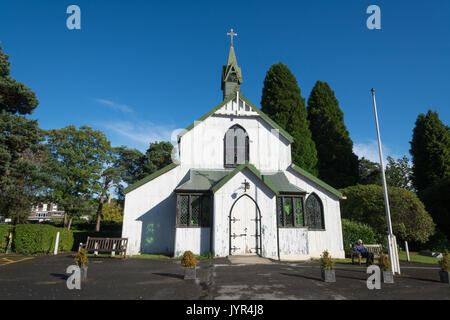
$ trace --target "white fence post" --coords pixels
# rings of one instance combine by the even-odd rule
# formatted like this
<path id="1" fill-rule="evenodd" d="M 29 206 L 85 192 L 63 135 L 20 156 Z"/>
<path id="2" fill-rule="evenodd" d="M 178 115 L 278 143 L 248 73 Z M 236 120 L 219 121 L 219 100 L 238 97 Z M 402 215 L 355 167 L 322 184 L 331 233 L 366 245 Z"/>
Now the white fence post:
<path id="1" fill-rule="evenodd" d="M 55 243 L 54 250 L 54 255 L 57 255 L 58 251 L 59 240 L 60 232 L 57 232 Z"/>
<path id="2" fill-rule="evenodd" d="M 408 243 L 409 242 L 405 241 L 405 247 L 407 259 L 408 262 L 410 262 L 410 257 L 409 252 Z"/>

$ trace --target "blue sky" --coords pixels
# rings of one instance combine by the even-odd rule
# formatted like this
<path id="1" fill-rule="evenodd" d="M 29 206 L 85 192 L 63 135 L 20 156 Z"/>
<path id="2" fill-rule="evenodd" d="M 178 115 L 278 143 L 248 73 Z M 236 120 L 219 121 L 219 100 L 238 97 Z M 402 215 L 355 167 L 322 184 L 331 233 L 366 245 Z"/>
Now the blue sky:
<path id="1" fill-rule="evenodd" d="M 346 0 L 336 1 L 247 1 L 231 2 L 207 1 L 164 1 L 72 0 L 4 1 L 0 2 L 0 41 L 12 64 L 12 76 L 32 88 L 41 103 L 30 117 L 39 119 L 40 126 L 46 129 L 63 127 L 70 124 L 91 126 L 104 131 L 114 145 L 125 145 L 145 151 L 150 141 L 169 140 L 173 130 L 185 127 L 221 102 L 220 79 L 222 65 L 226 62 L 230 39 L 225 35 L 232 27 L 238 34 L 235 43 L 236 55 L 243 72 L 242 92 L 256 104 L 260 104 L 264 77 L 270 65 L 281 61 L 286 64 L 297 78 L 303 97 L 307 99 L 316 80 L 327 81 L 335 92 L 358 155 L 377 160 L 376 135 L 370 89 L 375 87 L 385 154 L 394 156 L 409 155 L 409 143 L 417 115 L 430 109 L 438 111 L 442 121 L 449 125 L 450 113 L 449 91 L 450 85 L 450 6 L 449 0 L 415 1 Z M 381 30 L 368 30 L 366 8 L 373 3 L 381 8 Z M 67 30 L 67 6 L 75 4 L 81 8 L 81 30 Z"/>

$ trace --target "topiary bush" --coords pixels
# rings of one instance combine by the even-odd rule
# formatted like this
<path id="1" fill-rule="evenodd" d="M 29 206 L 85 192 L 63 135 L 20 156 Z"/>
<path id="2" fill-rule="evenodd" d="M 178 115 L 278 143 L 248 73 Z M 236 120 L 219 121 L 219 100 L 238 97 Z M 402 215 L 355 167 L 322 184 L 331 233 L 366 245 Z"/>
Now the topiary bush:
<path id="1" fill-rule="evenodd" d="M 360 238 L 364 244 L 373 244 L 377 243 L 375 233 L 373 229 L 369 226 L 360 222 L 352 221 L 346 219 L 342 219 L 342 227 L 344 247 L 346 254 L 349 255 L 351 250 L 349 247 L 349 244 L 353 244 L 357 242 Z"/>
<path id="2" fill-rule="evenodd" d="M 89 261 L 87 255 L 87 250 L 83 248 L 80 248 L 80 249 L 74 259 L 74 260 L 78 267 L 82 268 L 86 266 L 87 265 Z"/>
<path id="3" fill-rule="evenodd" d="M 330 255 L 328 251 L 326 249 L 322 254 L 320 259 L 321 267 L 324 270 L 330 270 L 334 269 L 334 261 L 332 260 Z"/>
<path id="4" fill-rule="evenodd" d="M 391 270 L 390 259 L 389 261 L 389 256 L 385 254 L 381 254 L 380 257 L 379 262 L 379 266 L 381 270 L 386 272 Z"/>
<path id="5" fill-rule="evenodd" d="M 197 263 L 197 261 L 195 255 L 190 251 L 185 251 L 181 263 L 182 266 L 188 268 L 192 268 L 196 267 Z"/>

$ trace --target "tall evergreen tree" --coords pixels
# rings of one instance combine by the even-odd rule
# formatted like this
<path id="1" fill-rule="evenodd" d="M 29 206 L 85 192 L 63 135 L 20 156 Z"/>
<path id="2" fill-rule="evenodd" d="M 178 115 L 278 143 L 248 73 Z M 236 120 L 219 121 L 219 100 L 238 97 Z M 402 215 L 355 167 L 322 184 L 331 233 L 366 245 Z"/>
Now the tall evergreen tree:
<path id="1" fill-rule="evenodd" d="M 31 114 L 34 109 L 36 108 L 39 103 L 33 91 L 24 84 L 13 79 L 10 75 L 10 63 L 7 59 L 10 57 L 2 52 L 2 48 L 0 45 L 0 111 L 6 111 L 12 114 L 18 113 L 23 114 Z"/>
<path id="2" fill-rule="evenodd" d="M 416 121 L 412 139 L 410 152 L 413 159 L 413 171 L 412 178 L 413 184 L 417 191 L 420 197 L 425 189 L 438 183 L 444 178 L 450 175 L 450 128 L 442 123 L 437 112 L 433 112 L 429 110 L 426 115 L 420 113 Z"/>
<path id="3" fill-rule="evenodd" d="M 287 66 L 280 62 L 271 66 L 265 77 L 261 103 L 262 111 L 268 115 L 273 120 L 291 135 L 292 135 L 295 141 L 292 145 L 292 161 L 313 174 L 317 175 L 317 153 L 315 144 L 311 137 L 311 133 L 307 116 L 307 112 L 305 104 L 305 99 L 301 96 L 301 92 L 296 79 Z"/>
<path id="4" fill-rule="evenodd" d="M 310 123 L 310 130 L 317 149 L 319 177 L 331 185 L 337 188 L 341 188 L 353 185 L 359 182 L 359 163 L 358 158 L 353 152 L 353 143 L 351 139 L 344 123 L 344 116 L 334 93 L 326 82 L 317 81 L 312 91 L 308 100 L 308 119 Z"/>

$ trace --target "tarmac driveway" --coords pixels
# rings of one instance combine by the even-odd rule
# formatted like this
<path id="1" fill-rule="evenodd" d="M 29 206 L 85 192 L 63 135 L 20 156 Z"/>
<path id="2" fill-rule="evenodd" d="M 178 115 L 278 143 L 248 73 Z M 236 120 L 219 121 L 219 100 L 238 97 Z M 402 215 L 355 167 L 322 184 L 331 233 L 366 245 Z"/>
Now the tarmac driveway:
<path id="1" fill-rule="evenodd" d="M 60 255 L 56 256 L 42 256 L 2 265 L 0 263 L 0 299 L 128 299 L 211 300 L 274 299 L 291 300 L 314 299 L 430 299 L 434 300 L 450 299 L 450 286 L 439 282 L 438 266 L 421 264 L 402 264 L 402 276 L 395 276 L 395 284 L 382 284 L 381 290 L 369 290 L 366 285 L 367 274 L 364 267 L 340 264 L 336 264 L 336 283 L 325 283 L 320 280 L 320 268 L 318 262 L 256 264 L 258 265 L 231 264 L 228 259 L 223 258 L 200 262 L 196 280 L 183 280 L 184 271 L 179 261 L 171 260 L 101 258 L 90 258 L 88 273 L 88 280 L 81 283 L 81 290 L 69 290 L 66 285 L 67 274 L 65 273 L 68 266 L 74 264 L 72 255 Z M 0 256 L 12 260 L 10 257 Z"/>

